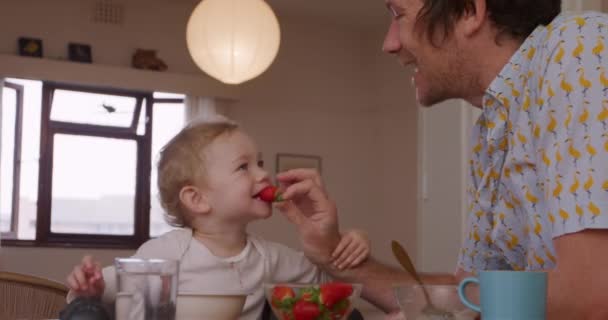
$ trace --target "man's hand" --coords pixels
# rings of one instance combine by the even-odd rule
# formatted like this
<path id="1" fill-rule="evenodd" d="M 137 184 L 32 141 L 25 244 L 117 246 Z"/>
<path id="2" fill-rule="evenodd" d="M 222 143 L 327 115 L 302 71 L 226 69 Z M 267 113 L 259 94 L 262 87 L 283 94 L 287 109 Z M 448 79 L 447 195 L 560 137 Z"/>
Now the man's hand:
<path id="1" fill-rule="evenodd" d="M 332 262 L 332 251 L 338 244 L 341 238 L 339 232 L 336 206 L 328 197 L 324 189 L 321 178 L 317 171 L 312 169 L 293 169 L 279 174 L 277 178 L 284 189 L 282 196 L 285 201 L 277 203 L 276 206 L 297 228 L 304 252 L 309 259 L 317 264 L 326 265 Z"/>

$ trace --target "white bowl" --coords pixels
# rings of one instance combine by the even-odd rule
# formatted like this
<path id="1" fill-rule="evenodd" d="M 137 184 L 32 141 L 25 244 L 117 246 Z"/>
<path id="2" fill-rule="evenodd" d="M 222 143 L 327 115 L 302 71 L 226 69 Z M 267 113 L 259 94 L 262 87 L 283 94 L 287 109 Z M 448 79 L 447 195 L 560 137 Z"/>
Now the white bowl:
<path id="1" fill-rule="evenodd" d="M 247 295 L 243 294 L 237 295 L 220 295 L 193 293 L 178 293 L 176 311 L 176 320 L 199 320 L 203 319 L 224 320 L 235 320 L 240 317 Z"/>

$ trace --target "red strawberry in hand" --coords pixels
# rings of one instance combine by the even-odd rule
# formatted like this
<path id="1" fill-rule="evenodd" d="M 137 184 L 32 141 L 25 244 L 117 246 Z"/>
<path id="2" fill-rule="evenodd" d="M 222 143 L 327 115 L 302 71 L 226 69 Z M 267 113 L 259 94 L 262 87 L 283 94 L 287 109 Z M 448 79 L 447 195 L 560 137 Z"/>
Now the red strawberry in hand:
<path id="1" fill-rule="evenodd" d="M 274 307 L 280 309 L 284 308 L 286 303 L 290 301 L 291 299 L 295 298 L 295 292 L 290 287 L 282 286 L 276 286 L 273 288 L 271 302 Z"/>
<path id="2" fill-rule="evenodd" d="M 278 188 L 274 186 L 269 186 L 263 189 L 262 189 L 258 195 L 260 199 L 266 202 L 269 202 L 282 201 L 282 197 L 281 196 L 278 192 Z"/>
<path id="3" fill-rule="evenodd" d="M 331 308 L 339 301 L 349 297 L 353 293 L 353 289 L 352 285 L 346 283 L 334 282 L 330 282 L 320 286 L 320 300 L 322 304 L 329 308 Z"/>
<path id="4" fill-rule="evenodd" d="M 318 305 L 312 302 L 300 300 L 295 304 L 293 311 L 294 316 L 296 320 L 316 320 L 321 313 L 320 309 Z"/>

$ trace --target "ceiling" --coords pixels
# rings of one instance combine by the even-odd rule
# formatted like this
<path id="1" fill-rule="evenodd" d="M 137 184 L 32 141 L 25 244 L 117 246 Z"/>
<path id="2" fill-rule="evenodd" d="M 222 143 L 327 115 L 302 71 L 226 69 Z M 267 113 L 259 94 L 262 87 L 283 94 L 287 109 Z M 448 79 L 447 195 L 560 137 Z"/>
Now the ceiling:
<path id="1" fill-rule="evenodd" d="M 313 20 L 320 21 L 355 27 L 374 28 L 388 26 L 388 15 L 385 8 L 384 0 L 267 0 L 280 19 L 283 15 L 291 17 L 291 16 L 314 19 Z"/>
<path id="2" fill-rule="evenodd" d="M 357 28 L 371 28 L 376 29 L 388 26 L 388 15 L 384 4 L 386 0 L 266 0 L 280 20 L 288 18 L 310 19 L 314 23 L 327 23 Z M 163 0 L 167 2 L 196 4 L 202 0 Z"/>

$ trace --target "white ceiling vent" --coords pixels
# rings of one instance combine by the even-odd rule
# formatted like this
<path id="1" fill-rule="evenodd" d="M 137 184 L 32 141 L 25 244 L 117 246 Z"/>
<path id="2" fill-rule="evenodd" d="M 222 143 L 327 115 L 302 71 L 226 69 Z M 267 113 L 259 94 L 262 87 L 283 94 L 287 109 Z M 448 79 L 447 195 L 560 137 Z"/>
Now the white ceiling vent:
<path id="1" fill-rule="evenodd" d="M 110 0 L 100 0 L 95 3 L 93 11 L 92 20 L 94 23 L 114 25 L 122 25 L 124 18 L 124 8 L 123 4 L 120 4 Z"/>

